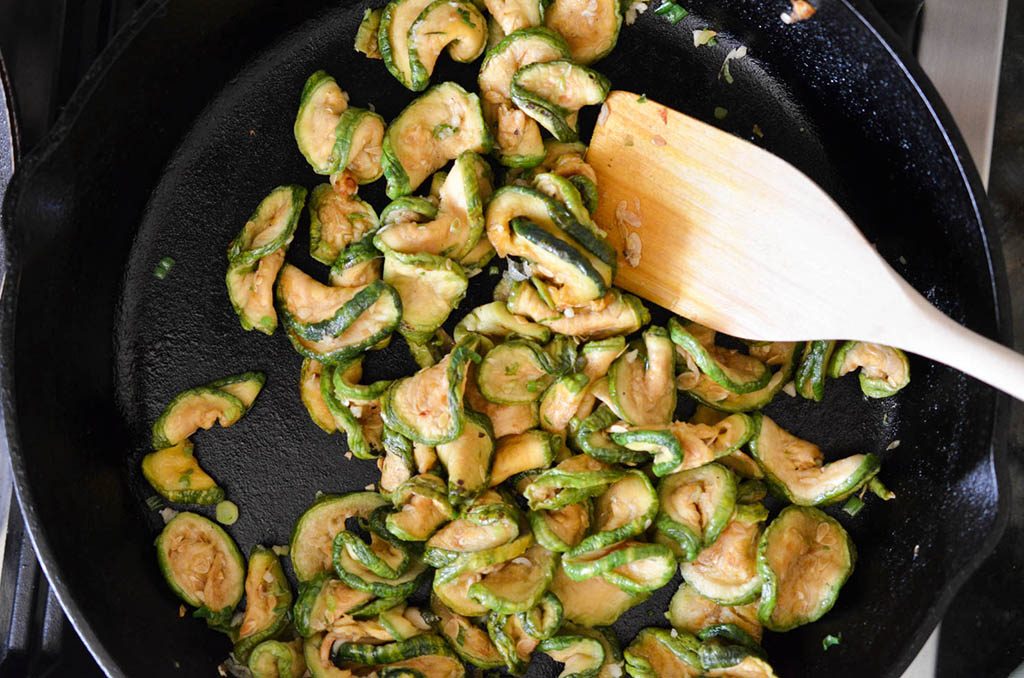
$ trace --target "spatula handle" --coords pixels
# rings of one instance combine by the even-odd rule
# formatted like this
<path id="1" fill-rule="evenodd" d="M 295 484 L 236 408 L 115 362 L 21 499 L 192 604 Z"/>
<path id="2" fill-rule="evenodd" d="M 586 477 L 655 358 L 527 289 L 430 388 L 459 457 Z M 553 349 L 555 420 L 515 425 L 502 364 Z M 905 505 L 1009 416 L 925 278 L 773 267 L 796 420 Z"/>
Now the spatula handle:
<path id="1" fill-rule="evenodd" d="M 951 366 L 1024 402 L 1024 356 L 1003 345 L 982 336 L 962 326 L 925 302 L 921 310 L 921 322 L 914 336 L 896 344 L 916 353 Z"/>

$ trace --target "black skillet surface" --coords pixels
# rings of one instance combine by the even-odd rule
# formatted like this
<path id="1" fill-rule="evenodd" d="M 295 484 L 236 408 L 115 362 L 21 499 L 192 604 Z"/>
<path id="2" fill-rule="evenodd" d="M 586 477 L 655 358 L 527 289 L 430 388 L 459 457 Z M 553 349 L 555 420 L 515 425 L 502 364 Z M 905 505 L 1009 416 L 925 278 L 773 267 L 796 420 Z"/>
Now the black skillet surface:
<path id="1" fill-rule="evenodd" d="M 201 2 L 152 3 L 108 54 L 45 146 L 18 171 L 6 213 L 4 326 L 5 418 L 21 500 L 45 567 L 72 619 L 109 673 L 131 675 L 208 675 L 229 646 L 197 621 L 176 619 L 178 605 L 159 578 L 150 543 L 162 522 L 142 504 L 150 493 L 136 472 L 152 419 L 180 389 L 247 368 L 267 371 L 268 384 L 252 412 L 235 427 L 197 435 L 197 454 L 241 508 L 241 518 L 230 530 L 241 546 L 286 543 L 292 523 L 317 493 L 360 489 L 377 478 L 371 463 L 343 460 L 340 438 L 325 436 L 308 421 L 297 396 L 298 359 L 281 334 L 268 338 L 239 330 L 223 289 L 223 249 L 265 192 L 282 182 L 319 183 L 295 149 L 290 130 L 298 92 L 308 72 L 326 67 L 361 106 L 371 102 L 389 120 L 412 98 L 381 67 L 350 50 L 361 7 L 329 8 L 311 0 L 282 8 L 241 0 L 211 5 Z M 615 82 L 709 121 L 716 105 L 730 111 L 721 126 L 761 144 L 800 167 L 836 197 L 895 267 L 944 310 L 981 332 L 996 334 L 1002 301 L 996 294 L 1001 266 L 987 250 L 978 182 L 954 130 L 908 75 L 920 76 L 879 40 L 857 4 L 827 3 L 810 23 L 784 27 L 777 18 L 785 3 L 746 0 L 728 4 L 691 2 L 692 16 L 674 28 L 650 12 L 624 31 L 616 52 L 597 67 Z M 957 587 L 988 550 L 1000 528 L 1004 499 L 996 490 L 1000 438 L 993 392 L 947 369 L 914 359 L 914 382 L 898 399 L 880 402 L 863 400 L 852 378 L 832 383 L 820 407 L 782 397 L 769 412 L 783 424 L 837 455 L 869 450 L 885 455 L 883 477 L 899 497 L 885 506 L 874 501 L 854 519 L 839 515 L 858 543 L 860 561 L 835 610 L 820 623 L 766 641 L 780 675 L 898 675 L 920 647 Z M 625 642 L 643 625 L 660 624 L 671 586 L 625 617 L 617 629 Z M 742 42 L 751 55 L 732 64 L 732 86 L 717 77 L 726 52 Z M 690 31 L 709 26 L 721 31 L 719 47 L 693 49 Z M 411 366 L 397 341 L 377 367 L 391 374 Z M 451 77 L 471 85 L 475 69 L 443 63 L 434 81 Z M 488 296 L 486 276 L 475 280 L 464 309 Z M 307 257 L 303 234 L 289 255 L 309 271 L 317 271 Z M 164 255 L 178 262 L 163 282 L 151 272 Z M 823 654 L 821 637 L 842 632 L 843 643 Z M 383 206 L 379 185 L 366 193 L 378 208 Z M 189 135 L 171 152 L 192 120 Z"/>

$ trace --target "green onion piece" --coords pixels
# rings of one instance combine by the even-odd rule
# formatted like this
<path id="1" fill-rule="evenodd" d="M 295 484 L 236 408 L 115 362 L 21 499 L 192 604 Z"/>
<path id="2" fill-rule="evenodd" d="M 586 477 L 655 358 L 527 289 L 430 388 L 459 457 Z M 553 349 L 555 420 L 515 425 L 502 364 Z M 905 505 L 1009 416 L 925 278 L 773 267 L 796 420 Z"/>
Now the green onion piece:
<path id="1" fill-rule="evenodd" d="M 674 25 L 678 23 L 688 15 L 688 11 L 671 1 L 665 1 L 655 10 L 655 14 L 662 16 L 670 23 Z"/>
<path id="2" fill-rule="evenodd" d="M 643 93 L 637 98 L 637 102 L 641 104 L 647 103 L 648 100 L 645 93 Z"/>
<path id="3" fill-rule="evenodd" d="M 829 634 L 823 638 L 822 643 L 823 651 L 826 651 L 832 647 L 840 644 L 842 639 L 842 634 L 840 633 L 836 635 Z"/>
<path id="4" fill-rule="evenodd" d="M 851 496 L 843 506 L 843 511 L 852 517 L 857 515 L 863 508 L 865 504 L 862 499 L 856 496 Z"/>
<path id="5" fill-rule="evenodd" d="M 218 503 L 215 509 L 215 517 L 218 523 L 229 526 L 237 521 L 239 514 L 239 510 L 236 504 L 230 501 L 225 500 Z"/>
<path id="6" fill-rule="evenodd" d="M 728 109 L 721 107 L 715 107 L 714 112 L 714 116 L 717 120 L 721 120 L 725 119 L 728 114 Z"/>
<path id="7" fill-rule="evenodd" d="M 870 480 L 868 484 L 868 490 L 884 501 L 888 501 L 893 499 L 896 497 L 895 493 L 890 490 L 876 477 Z"/>
<path id="8" fill-rule="evenodd" d="M 163 280 L 168 274 L 175 263 L 174 259 L 170 257 L 163 257 L 157 264 L 153 273 L 156 278 Z"/>

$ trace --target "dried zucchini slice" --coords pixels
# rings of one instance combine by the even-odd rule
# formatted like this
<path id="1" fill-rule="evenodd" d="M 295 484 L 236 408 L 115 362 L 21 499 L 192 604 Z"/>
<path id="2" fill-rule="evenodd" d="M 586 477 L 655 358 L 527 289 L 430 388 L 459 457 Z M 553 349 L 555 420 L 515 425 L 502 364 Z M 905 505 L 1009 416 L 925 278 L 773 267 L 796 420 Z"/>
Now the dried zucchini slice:
<path id="1" fill-rule="evenodd" d="M 613 363 L 608 373 L 608 391 L 612 407 L 621 418 L 633 425 L 667 424 L 671 422 L 676 404 L 676 390 L 674 382 L 674 349 L 666 331 L 662 328 L 652 326 L 645 331 L 641 342 L 637 342 Z"/>
<path id="2" fill-rule="evenodd" d="M 426 445 L 435 445 L 453 441 L 462 433 L 464 423 L 463 400 L 468 364 L 473 354 L 467 346 L 459 345 L 447 356 L 434 366 L 421 370 L 411 377 L 395 380 L 382 397 L 382 416 L 386 425 L 406 437 Z"/>
<path id="3" fill-rule="evenodd" d="M 244 615 L 233 639 L 235 643 L 233 653 L 240 661 L 245 661 L 255 646 L 264 641 L 273 637 L 283 630 L 290 620 L 289 612 L 292 605 L 292 592 L 278 557 L 272 550 L 261 546 L 255 546 L 250 554 L 245 584 L 246 605 Z"/>
<path id="4" fill-rule="evenodd" d="M 433 591 L 447 606 L 457 613 L 466 616 L 475 617 L 487 614 L 488 609 L 469 596 L 469 589 L 486 574 L 504 563 L 520 556 L 532 545 L 533 539 L 528 534 L 495 548 L 463 554 L 436 571 L 433 584 Z"/>
<path id="5" fill-rule="evenodd" d="M 713 425 L 693 424 L 675 422 L 663 428 L 637 428 L 610 434 L 612 440 L 630 450 L 647 452 L 652 456 L 654 463 L 652 467 L 654 474 L 660 477 L 673 473 L 699 467 L 734 453 L 750 440 L 756 431 L 752 418 L 742 413 L 735 413 Z"/>
<path id="6" fill-rule="evenodd" d="M 274 283 L 285 261 L 285 252 L 283 247 L 261 258 L 254 264 L 229 266 L 225 279 L 230 301 L 243 329 L 247 331 L 256 330 L 268 335 L 273 334 L 277 327 L 277 317 L 273 302 Z"/>
<path id="7" fill-rule="evenodd" d="M 559 311 L 554 309 L 544 301 L 531 281 L 521 281 L 514 285 L 506 303 L 507 309 L 512 313 L 526 317 L 560 334 L 586 340 L 597 340 L 629 334 L 638 330 L 650 321 L 650 314 L 640 299 L 632 295 L 623 293 L 617 289 L 612 289 L 602 298 L 585 306 Z"/>
<path id="8" fill-rule="evenodd" d="M 433 173 L 464 152 L 488 153 L 493 143 L 481 112 L 479 98 L 451 81 L 434 86 L 407 106 L 389 125 L 383 144 L 383 163 L 387 184 L 387 196 L 393 199 L 412 193 Z M 419 0 L 402 0 L 404 4 Z"/>
<path id="9" fill-rule="evenodd" d="M 525 631 L 518 615 L 504 615 L 497 613 L 491 613 L 487 619 L 487 626 L 489 635 L 494 645 L 505 661 L 508 671 L 513 675 L 521 675 L 526 671 L 531 659 L 531 655 L 540 642 Z"/>
<path id="10" fill-rule="evenodd" d="M 818 401 L 822 399 L 828 369 L 835 346 L 836 341 L 810 341 L 804 347 L 803 352 L 795 374 L 795 385 L 798 394 L 807 399 Z"/>
<path id="11" fill-rule="evenodd" d="M 701 467 L 672 474 L 662 479 L 658 487 L 660 510 L 655 520 L 656 541 L 670 547 L 684 561 L 692 561 L 704 546 L 714 543 L 725 528 L 736 506 L 737 488 L 735 477 L 726 467 L 712 463 Z"/>
<path id="12" fill-rule="evenodd" d="M 511 614 L 528 611 L 538 604 L 551 582 L 557 557 L 542 546 L 534 545 L 518 556 L 483 576 L 480 580 L 472 584 L 468 590 L 469 597 L 488 609 L 499 614 Z"/>
<path id="13" fill-rule="evenodd" d="M 520 515 L 518 509 L 493 490 L 487 490 L 465 507 L 459 517 L 439 529 L 426 543 L 424 559 L 434 567 L 442 567 L 452 562 L 463 553 L 483 551 L 499 547 L 516 539 L 520 533 Z"/>
<path id="14" fill-rule="evenodd" d="M 611 485 L 594 501 L 594 532 L 568 553 L 569 557 L 598 550 L 642 533 L 652 524 L 658 510 L 658 500 L 657 493 L 645 474 L 638 470 L 632 470 L 625 473 L 624 477 Z"/>
<path id="15" fill-rule="evenodd" d="M 536 639 L 543 640 L 554 636 L 562 625 L 564 617 L 564 612 L 561 603 L 553 593 L 547 592 L 542 597 L 538 603 L 529 610 L 518 614 L 520 623 L 527 634 Z"/>
<path id="16" fill-rule="evenodd" d="M 588 627 L 612 625 L 624 612 L 646 601 L 650 594 L 629 593 L 600 577 L 594 577 L 581 581 L 575 581 L 567 576 L 561 566 L 556 568 L 550 589 L 559 599 L 563 606 L 565 619 Z"/>
<path id="17" fill-rule="evenodd" d="M 455 512 L 448 500 L 444 481 L 434 474 L 423 474 L 414 477 L 402 484 L 392 495 L 392 501 L 398 510 L 388 515 L 386 521 L 388 531 L 403 541 L 425 541 L 442 525 L 455 517 Z"/>
<path id="18" fill-rule="evenodd" d="M 505 35 L 509 35 L 521 29 L 538 26 L 542 23 L 544 3 L 538 0 L 484 0 L 484 4 L 488 12 L 494 19 Z"/>
<path id="19" fill-rule="evenodd" d="M 381 278 L 383 259 L 382 255 L 372 244 L 372 239 L 368 237 L 347 247 L 332 264 L 329 279 L 331 285 L 342 287 L 359 287 L 367 285 Z"/>
<path id="20" fill-rule="evenodd" d="M 388 251 L 385 255 L 383 279 L 396 290 L 401 299 L 403 312 L 400 331 L 410 342 L 422 342 L 430 339 L 445 321 L 465 295 L 468 285 L 468 278 L 460 266 L 450 259 L 428 254 L 406 254 Z"/>
<path id="21" fill-rule="evenodd" d="M 513 77 L 510 90 L 512 101 L 525 113 L 545 128 L 559 141 L 572 142 L 578 139 L 576 120 L 578 111 L 585 106 L 598 104 L 604 101 L 610 88 L 610 83 L 602 74 L 568 60 L 557 60 L 526 65 L 519 69 Z"/>
<path id="22" fill-rule="evenodd" d="M 647 593 L 661 588 L 674 576 L 676 564 L 675 554 L 666 546 L 661 544 L 651 544 L 628 540 L 604 548 L 582 553 L 577 548 L 562 558 L 562 566 L 567 576 L 578 581 L 601 575 L 609 582 L 630 593 Z"/>
<path id="23" fill-rule="evenodd" d="M 338 666 L 357 664 L 372 666 L 379 666 L 387 664 L 395 664 L 416 658 L 438 655 L 443 656 L 452 656 L 451 651 L 442 638 L 434 634 L 427 633 L 406 640 L 383 644 L 361 643 L 336 643 L 331 651 L 331 659 Z M 448 676 L 448 673 L 432 674 Z"/>
<path id="24" fill-rule="evenodd" d="M 909 361 L 905 353 L 899 349 L 874 343 L 847 341 L 836 350 L 829 367 L 829 375 L 837 378 L 858 369 L 861 389 L 866 396 L 874 398 L 890 397 L 905 387 L 910 382 L 910 368 Z"/>
<path id="25" fill-rule="evenodd" d="M 430 607 L 436 618 L 433 624 L 438 633 L 446 639 L 453 650 L 465 661 L 479 668 L 488 669 L 503 667 L 505 663 L 504 659 L 495 647 L 486 631 L 480 628 L 464 616 L 457 614 L 445 605 L 436 595 L 431 595 Z"/>
<path id="26" fill-rule="evenodd" d="M 671 600 L 666 616 L 674 628 L 696 635 L 705 629 L 724 624 L 736 626 L 744 631 L 757 642 L 761 642 L 762 626 L 757 617 L 757 602 L 736 606 L 723 606 L 700 594 L 691 586 L 683 581 Z"/>
<path id="27" fill-rule="evenodd" d="M 841 588 L 853 570 L 856 556 L 853 544 L 844 528 L 834 519 L 815 508 L 788 506 L 776 517 L 765 531 L 758 548 L 757 568 L 764 583 L 758 613 L 761 623 L 772 631 L 785 631 L 819 619 L 832 608 Z"/>
<path id="28" fill-rule="evenodd" d="M 563 669 L 559 674 L 558 678 L 594 678 L 598 675 L 605 660 L 605 651 L 603 646 L 597 639 L 584 636 L 561 635 L 545 640 L 538 646 L 538 650 L 546 654 L 556 662 L 563 664 Z"/>
<path id="29" fill-rule="evenodd" d="M 545 10 L 544 17 L 545 25 L 557 31 L 564 36 L 570 47 L 572 59 L 582 64 L 589 64 L 601 58 L 610 52 L 616 44 L 622 20 L 619 4 L 614 0 L 554 0 Z"/>
<path id="30" fill-rule="evenodd" d="M 335 129 L 335 144 L 331 155 L 337 164 L 332 175 L 332 183 L 337 177 L 336 173 L 344 172 L 354 178 L 357 184 L 373 183 L 383 175 L 382 158 L 382 144 L 385 131 L 385 123 L 382 117 L 374 112 L 363 108 L 350 107 L 341 114 Z"/>
<path id="31" fill-rule="evenodd" d="M 551 360 L 542 347 L 531 340 L 508 340 L 487 352 L 477 370 L 477 386 L 482 395 L 489 400 L 501 404 L 525 404 L 537 401 L 541 398 L 548 387 L 556 378 L 555 370 Z"/>
<path id="32" fill-rule="evenodd" d="M 487 399 L 480 393 L 476 383 L 474 368 L 466 384 L 465 399 L 467 407 L 486 415 L 491 422 L 496 439 L 521 434 L 540 425 L 538 403 L 534 402 L 514 405 L 494 403 Z"/>
<path id="33" fill-rule="evenodd" d="M 310 216 L 310 253 L 313 258 L 325 264 L 332 265 L 347 248 L 377 230 L 379 224 L 376 213 L 368 203 L 354 196 L 343 195 L 334 190 L 330 184 L 320 184 L 311 191 L 308 208 Z"/>
<path id="34" fill-rule="evenodd" d="M 563 461 L 553 468 L 543 472 L 533 478 L 531 483 L 523 489 L 523 495 L 527 500 L 531 510 L 556 510 L 601 494 L 605 491 L 608 486 L 622 478 L 625 472 L 612 468 L 587 455 L 576 455 Z"/>
<path id="35" fill-rule="evenodd" d="M 857 454 L 826 464 L 820 448 L 812 443 L 800 439 L 781 428 L 772 419 L 756 413 L 753 418 L 756 434 L 750 441 L 750 450 L 764 471 L 766 479 L 773 489 L 794 504 L 807 506 L 832 504 L 842 501 L 868 483 L 880 471 L 880 459 L 874 454 Z"/>
<path id="36" fill-rule="evenodd" d="M 246 406 L 239 398 L 218 388 L 198 387 L 184 391 L 176 396 L 166 407 L 152 427 L 152 445 L 154 449 L 160 450 L 172 447 L 185 440 L 201 428 L 208 429 L 217 423 L 226 428 L 237 422 L 246 411 Z"/>
<path id="37" fill-rule="evenodd" d="M 305 674 L 307 668 L 302 649 L 302 641 L 298 640 L 287 642 L 268 640 L 256 646 L 248 660 L 248 668 L 253 678 L 299 678 Z"/>
<path id="38" fill-rule="evenodd" d="M 549 341 L 551 337 L 551 330 L 544 326 L 509 312 L 503 302 L 496 301 L 473 308 L 455 327 L 453 336 L 457 342 L 469 333 L 476 333 L 493 340 L 499 340 L 511 337 L 520 337 L 542 343 Z"/>
<path id="39" fill-rule="evenodd" d="M 591 628 L 567 622 L 560 628 L 560 634 L 586 637 L 596 640 L 601 644 L 604 651 L 604 659 L 594 678 L 619 678 L 624 675 L 624 659 L 620 645 L 613 631 L 607 628 Z"/>
<path id="40" fill-rule="evenodd" d="M 341 495 L 327 495 L 322 497 L 303 513 L 296 524 L 291 540 L 289 553 L 296 578 L 301 582 L 309 581 L 318 575 L 332 570 L 332 547 L 335 536 L 345 529 L 345 522 L 351 517 L 368 518 L 374 510 L 386 505 L 386 499 L 375 492 L 357 492 Z"/>
<path id="41" fill-rule="evenodd" d="M 550 511 L 544 510 L 530 511 L 527 515 L 534 535 L 538 543 L 554 552 L 563 553 L 572 549 L 582 541 L 589 529 L 591 521 L 592 506 L 589 499 Z"/>
<path id="42" fill-rule="evenodd" d="M 227 256 L 231 268 L 254 266 L 261 259 L 279 250 L 287 249 L 294 236 L 295 229 L 308 193 L 305 188 L 295 185 L 284 185 L 276 188 L 260 202 L 255 211 L 229 246 Z"/>
<path id="43" fill-rule="evenodd" d="M 310 637 L 317 633 L 333 628 L 347 616 L 351 616 L 375 599 L 374 594 L 367 592 L 353 589 L 326 572 L 300 584 L 298 597 L 294 606 L 293 615 L 296 631 L 304 637 Z"/>
<path id="44" fill-rule="evenodd" d="M 456 62 L 467 63 L 474 61 L 482 54 L 486 46 L 487 32 L 486 19 L 474 3 L 464 0 L 434 0 L 423 10 L 409 29 L 409 62 L 411 74 L 411 89 L 418 91 L 425 89 L 441 52 L 447 50 L 450 57 Z"/>
<path id="45" fill-rule="evenodd" d="M 589 393 L 590 378 L 586 374 L 580 373 L 573 373 L 560 378 L 547 389 L 541 399 L 539 406 L 539 412 L 542 428 L 550 433 L 564 434 Z"/>
<path id="46" fill-rule="evenodd" d="M 306 638 L 303 644 L 303 654 L 308 669 L 312 678 L 351 678 L 351 672 L 338 668 L 327 658 L 322 658 L 320 650 L 325 638 L 322 633 Z"/>
<path id="47" fill-rule="evenodd" d="M 701 373 L 695 385 L 688 384 L 684 386 L 681 382 L 685 375 L 681 375 L 677 379 L 677 384 L 699 403 L 723 412 L 749 412 L 763 408 L 769 404 L 775 396 L 792 377 L 801 345 L 793 342 L 774 342 L 764 349 L 773 356 L 773 361 L 761 360 L 767 364 L 779 364 L 780 368 L 770 378 L 766 386 L 756 391 L 743 394 L 734 394 L 716 384 L 705 375 Z"/>
<path id="48" fill-rule="evenodd" d="M 448 473 L 448 494 L 450 502 L 454 505 L 459 505 L 473 498 L 488 488 L 489 484 L 491 464 L 494 456 L 495 445 L 492 427 L 486 416 L 466 410 L 463 431 L 454 441 L 437 445 L 436 454 Z"/>
<path id="49" fill-rule="evenodd" d="M 624 652 L 627 672 L 635 678 L 660 678 L 664 676 L 683 678 L 703 676 L 703 670 L 699 656 L 699 641 L 689 633 L 672 633 L 668 630 L 657 628 L 647 628 L 642 630 Z"/>
<path id="50" fill-rule="evenodd" d="M 188 605 L 198 608 L 196 616 L 205 617 L 212 626 L 226 626 L 242 596 L 245 576 L 244 560 L 233 540 L 215 523 L 194 513 L 182 512 L 168 522 L 155 541 L 161 571 L 173 591 Z"/>
<path id="51" fill-rule="evenodd" d="M 693 561 L 680 563 L 680 571 L 685 581 L 699 593 L 721 605 L 740 605 L 751 602 L 759 595 L 762 582 L 757 566 L 757 547 L 767 513 L 762 505 L 738 505 L 733 517 L 713 544 L 704 548 Z"/>
<path id="52" fill-rule="evenodd" d="M 224 490 L 217 485 L 215 480 L 202 469 L 194 455 L 193 444 L 186 439 L 173 446 L 148 454 L 143 458 L 141 466 L 144 477 L 158 493 L 169 501 L 176 503 L 207 505 L 216 504 L 225 498 Z"/>
<path id="53" fill-rule="evenodd" d="M 506 436 L 498 440 L 491 472 L 491 488 L 498 485 L 516 474 L 535 469 L 543 469 L 551 464 L 561 442 L 557 437 L 539 430 L 530 430 L 521 434 Z"/>
<path id="54" fill-rule="evenodd" d="M 701 373 L 713 382 L 731 393 L 744 394 L 760 390 L 767 385 L 772 376 L 767 364 L 753 357 L 736 351 L 715 346 L 715 331 L 691 321 L 680 322 L 674 318 L 669 321 L 669 331 L 673 343 L 678 346 L 683 358 L 696 364 Z"/>
<path id="55" fill-rule="evenodd" d="M 338 85 L 334 78 L 321 69 L 309 76 L 302 90 L 299 107 L 294 125 L 294 134 L 299 150 L 317 174 L 328 175 L 339 169 L 339 160 L 334 154 L 336 143 L 336 131 L 342 115 L 348 108 L 349 97 Z"/>
<path id="56" fill-rule="evenodd" d="M 616 463 L 628 465 L 634 465 L 643 463 L 649 459 L 648 453 L 644 451 L 631 450 L 615 442 L 607 432 L 608 428 L 619 422 L 619 418 L 607 405 L 603 404 L 576 426 L 573 436 L 573 442 L 580 451 L 605 463 Z"/>

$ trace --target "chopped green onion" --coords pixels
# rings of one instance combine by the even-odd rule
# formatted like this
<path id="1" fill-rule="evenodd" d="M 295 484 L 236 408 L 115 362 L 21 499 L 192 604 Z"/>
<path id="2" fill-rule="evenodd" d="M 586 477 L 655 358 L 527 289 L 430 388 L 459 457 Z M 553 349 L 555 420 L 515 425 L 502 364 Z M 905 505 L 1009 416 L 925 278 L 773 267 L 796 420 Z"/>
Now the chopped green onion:
<path id="1" fill-rule="evenodd" d="M 709 46 L 713 46 L 717 44 L 715 37 L 718 32 L 704 28 L 703 30 L 693 30 L 693 39 L 694 47 Z"/>
<path id="2" fill-rule="evenodd" d="M 728 109 L 721 107 L 715 107 L 714 112 L 714 116 L 717 120 L 721 120 L 725 119 L 728 114 Z"/>
<path id="3" fill-rule="evenodd" d="M 224 525 L 229 526 L 235 523 L 239 516 L 239 510 L 236 504 L 230 501 L 225 500 L 218 503 L 215 508 L 215 517 L 218 522 Z"/>
<path id="4" fill-rule="evenodd" d="M 857 515 L 863 508 L 865 504 L 862 499 L 856 496 L 851 496 L 843 506 L 843 511 L 852 517 Z"/>
<path id="5" fill-rule="evenodd" d="M 161 280 L 165 279 L 168 274 L 175 263 L 174 259 L 170 257 L 163 257 L 157 264 L 152 275 Z"/>
<path id="6" fill-rule="evenodd" d="M 842 639 L 842 634 L 840 633 L 836 635 L 829 634 L 823 638 L 822 643 L 823 651 L 826 651 L 832 647 L 840 644 Z"/>
<path id="7" fill-rule="evenodd" d="M 688 11 L 670 0 L 662 3 L 655 11 L 655 14 L 662 16 L 670 23 L 674 25 L 678 23 L 688 15 Z"/>
<path id="8" fill-rule="evenodd" d="M 637 99 L 637 103 L 643 104 L 647 103 L 648 100 L 645 93 L 642 93 Z"/>
<path id="9" fill-rule="evenodd" d="M 868 490 L 884 501 L 888 501 L 893 499 L 896 497 L 895 493 L 890 490 L 876 477 L 870 480 L 868 484 Z"/>
<path id="10" fill-rule="evenodd" d="M 487 271 L 489 275 L 497 275 L 500 273 L 500 269 L 497 266 L 493 265 L 488 268 L 488 271 Z"/>

